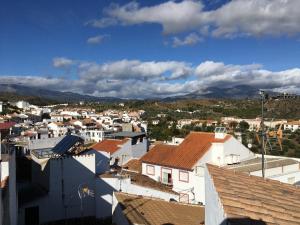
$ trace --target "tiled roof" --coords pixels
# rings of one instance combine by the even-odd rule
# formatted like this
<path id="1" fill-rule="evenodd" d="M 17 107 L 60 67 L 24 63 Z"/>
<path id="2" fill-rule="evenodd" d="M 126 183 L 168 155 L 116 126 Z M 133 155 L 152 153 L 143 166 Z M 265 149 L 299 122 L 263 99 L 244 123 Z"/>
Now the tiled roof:
<path id="1" fill-rule="evenodd" d="M 155 164 L 166 165 L 168 164 L 169 158 L 171 158 L 174 153 L 175 155 L 175 151 L 177 147 L 178 146 L 173 145 L 159 144 L 155 146 L 147 153 L 140 159 L 141 161 Z"/>
<path id="2" fill-rule="evenodd" d="M 13 122 L 3 122 L 5 123 L 0 123 L 0 130 L 4 130 L 9 129 L 15 125 L 17 123 Z"/>
<path id="3" fill-rule="evenodd" d="M 232 135 L 226 135 L 224 139 L 216 139 L 214 133 L 198 132 L 191 132 L 184 140 L 181 144 L 177 146 L 167 145 L 159 145 L 154 147 L 144 156 L 140 159 L 144 162 L 166 166 L 176 168 L 180 168 L 184 169 L 191 170 L 193 167 L 210 148 L 213 143 L 223 143 L 230 139 Z"/>
<path id="4" fill-rule="evenodd" d="M 124 165 L 123 164 L 123 168 L 129 171 L 138 172 L 136 173 L 141 173 L 142 169 L 141 161 L 138 159 L 132 159 L 129 161 Z"/>
<path id="5" fill-rule="evenodd" d="M 99 142 L 92 146 L 92 150 L 93 149 L 97 151 L 104 151 L 109 153 L 112 154 L 117 151 L 120 147 L 122 145 L 128 141 L 128 139 L 119 140 L 115 139 L 106 139 L 100 142 Z"/>
<path id="6" fill-rule="evenodd" d="M 224 209 L 227 219 L 242 218 L 248 218 L 254 221 L 260 221 L 260 223 L 252 223 L 250 224 L 281 225 L 300 225 L 300 189 L 292 185 L 286 184 L 273 180 L 265 179 L 255 176 L 250 176 L 246 174 L 222 168 L 208 164 L 207 168 Z"/>
<path id="7" fill-rule="evenodd" d="M 126 217 L 130 224 L 157 225 L 169 224 L 176 225 L 197 225 L 204 224 L 204 207 L 195 205 L 190 205 L 179 203 L 172 202 L 168 202 L 163 200 L 132 195 L 117 192 L 115 195 L 121 207 L 124 216 Z"/>

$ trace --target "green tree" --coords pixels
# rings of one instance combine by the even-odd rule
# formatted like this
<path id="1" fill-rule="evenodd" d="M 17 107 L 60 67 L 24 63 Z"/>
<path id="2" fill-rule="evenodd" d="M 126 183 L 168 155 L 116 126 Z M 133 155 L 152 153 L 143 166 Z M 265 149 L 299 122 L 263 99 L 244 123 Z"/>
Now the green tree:
<path id="1" fill-rule="evenodd" d="M 245 121 L 244 120 L 239 123 L 239 127 L 241 131 L 245 131 L 249 129 L 249 124 Z"/>

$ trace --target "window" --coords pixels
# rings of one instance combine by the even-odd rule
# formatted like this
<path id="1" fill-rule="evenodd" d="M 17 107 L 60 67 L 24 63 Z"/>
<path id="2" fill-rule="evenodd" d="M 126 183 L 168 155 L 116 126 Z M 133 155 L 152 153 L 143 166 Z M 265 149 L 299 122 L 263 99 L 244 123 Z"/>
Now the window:
<path id="1" fill-rule="evenodd" d="M 168 168 L 161 168 L 161 182 L 168 185 L 172 185 L 172 170 Z"/>
<path id="2" fill-rule="evenodd" d="M 149 175 L 155 175 L 155 167 L 151 165 L 146 165 L 146 173 Z"/>
<path id="3" fill-rule="evenodd" d="M 185 171 L 179 171 L 179 181 L 185 182 L 189 182 L 189 173 Z"/>

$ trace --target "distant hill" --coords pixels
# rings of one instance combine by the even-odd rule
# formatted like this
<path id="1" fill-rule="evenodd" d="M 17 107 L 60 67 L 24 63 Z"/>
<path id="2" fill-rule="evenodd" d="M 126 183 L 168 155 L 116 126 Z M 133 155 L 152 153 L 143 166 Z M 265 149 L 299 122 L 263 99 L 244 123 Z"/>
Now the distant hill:
<path id="1" fill-rule="evenodd" d="M 178 96 L 172 97 L 168 97 L 163 100 L 167 101 L 190 99 L 235 99 L 258 98 L 259 96 L 259 88 L 251 87 L 253 86 L 243 85 L 238 85 L 231 88 L 211 87 L 208 88 L 201 92 L 194 92 L 189 94 Z M 277 93 L 271 92 L 267 92 L 272 94 L 273 95 Z"/>
<path id="2" fill-rule="evenodd" d="M 4 95 L 9 96 L 12 94 L 16 96 L 25 98 L 32 97 L 49 100 L 62 103 L 65 102 L 77 102 L 81 101 L 92 102 L 115 102 L 122 101 L 122 100 L 118 98 L 108 97 L 98 97 L 87 95 L 83 95 L 75 93 L 70 92 L 66 92 L 56 91 L 45 89 L 35 87 L 31 87 L 15 84 L 0 84 L 0 95 Z"/>

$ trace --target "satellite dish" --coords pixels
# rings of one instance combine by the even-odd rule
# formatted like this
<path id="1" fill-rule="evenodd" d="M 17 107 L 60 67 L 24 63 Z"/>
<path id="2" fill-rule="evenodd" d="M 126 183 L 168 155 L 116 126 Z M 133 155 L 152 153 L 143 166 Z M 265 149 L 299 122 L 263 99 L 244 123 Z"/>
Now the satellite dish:
<path id="1" fill-rule="evenodd" d="M 252 148 L 252 144 L 250 142 L 248 145 L 248 148 Z"/>

